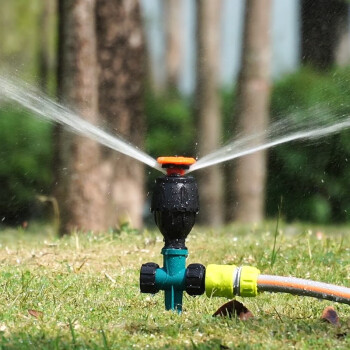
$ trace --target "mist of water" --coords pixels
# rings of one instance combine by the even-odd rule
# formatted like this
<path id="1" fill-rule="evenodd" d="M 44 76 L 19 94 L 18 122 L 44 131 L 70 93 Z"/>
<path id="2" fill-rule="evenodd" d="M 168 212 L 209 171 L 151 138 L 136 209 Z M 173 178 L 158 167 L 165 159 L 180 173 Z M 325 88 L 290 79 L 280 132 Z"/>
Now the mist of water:
<path id="1" fill-rule="evenodd" d="M 285 143 L 297 140 L 313 140 L 345 130 L 350 127 L 350 115 L 337 115 L 326 106 L 320 105 L 311 109 L 292 114 L 276 122 L 270 124 L 268 128 L 262 132 L 257 133 L 246 136 L 237 136 L 237 138 L 221 148 L 199 159 L 188 171 L 191 172 L 240 157 L 270 148 Z"/>
<path id="2" fill-rule="evenodd" d="M 20 81 L 0 76 L 0 102 L 11 101 L 19 104 L 26 109 L 46 120 L 56 122 L 66 127 L 75 133 L 92 139 L 107 147 L 124 154 L 144 163 L 149 166 L 163 172 L 156 160 L 133 145 L 125 141 L 118 135 L 111 135 L 100 128 L 88 122 L 64 106 L 58 103 L 37 91 L 32 87 Z"/>

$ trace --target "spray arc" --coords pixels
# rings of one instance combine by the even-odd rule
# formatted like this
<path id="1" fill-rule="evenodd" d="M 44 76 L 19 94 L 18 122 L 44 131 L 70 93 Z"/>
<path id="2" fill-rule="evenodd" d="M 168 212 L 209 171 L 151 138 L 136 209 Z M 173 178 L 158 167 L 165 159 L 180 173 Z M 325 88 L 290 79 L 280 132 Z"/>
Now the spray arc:
<path id="1" fill-rule="evenodd" d="M 168 173 L 164 176 L 157 178 L 153 194 L 151 208 L 156 223 L 164 238 L 165 244 L 161 252 L 163 256 L 163 265 L 161 269 L 158 264 L 150 262 L 142 265 L 140 273 L 140 292 L 155 294 L 161 290 L 165 291 L 165 309 L 170 310 L 175 310 L 180 313 L 182 309 L 183 291 L 193 296 L 205 293 L 209 297 L 214 296 L 232 298 L 236 296 L 249 297 L 254 297 L 263 292 L 269 292 L 286 293 L 303 296 L 307 296 L 350 304 L 350 288 L 319 282 L 297 278 L 267 275 L 262 275 L 258 269 L 251 266 L 219 265 L 211 264 L 206 267 L 197 263 L 186 266 L 186 259 L 188 255 L 188 251 L 185 245 L 185 241 L 194 224 L 199 208 L 198 188 L 194 177 L 185 174 L 191 165 L 195 163 L 195 159 L 183 157 L 161 157 L 156 160 Z"/>

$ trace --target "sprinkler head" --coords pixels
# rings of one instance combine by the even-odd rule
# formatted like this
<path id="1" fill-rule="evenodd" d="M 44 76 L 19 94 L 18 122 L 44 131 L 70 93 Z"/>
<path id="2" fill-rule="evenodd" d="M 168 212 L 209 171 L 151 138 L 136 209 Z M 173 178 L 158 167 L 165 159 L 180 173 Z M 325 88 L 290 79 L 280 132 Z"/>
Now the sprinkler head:
<path id="1" fill-rule="evenodd" d="M 165 247 L 169 247 L 177 249 L 185 249 L 185 240 L 192 228 L 195 222 L 195 218 L 199 210 L 198 188 L 195 179 L 191 176 L 184 176 L 185 170 L 189 169 L 190 165 L 194 163 L 196 159 L 181 157 L 161 157 L 156 160 L 167 170 L 167 175 L 157 178 L 153 194 L 151 206 L 151 210 L 154 214 L 155 221 L 164 238 L 165 243 Z"/>
<path id="2" fill-rule="evenodd" d="M 157 264 L 153 263 L 142 264 L 140 275 L 140 289 L 142 293 L 156 293 L 160 290 L 165 290 L 165 305 L 166 309 L 181 312 L 182 308 L 182 297 L 184 290 L 190 295 L 199 295 L 204 293 L 204 289 L 205 267 L 200 264 L 191 264 L 186 269 L 186 259 L 188 255 L 188 251 L 185 245 L 185 240 L 192 228 L 195 222 L 195 218 L 199 210 L 198 188 L 195 179 L 191 176 L 184 176 L 186 171 L 195 162 L 195 158 L 177 157 L 160 157 L 156 160 L 167 170 L 167 175 L 157 178 L 153 194 L 151 207 L 156 223 L 164 238 L 165 245 L 162 250 L 164 267 L 160 268 Z"/>

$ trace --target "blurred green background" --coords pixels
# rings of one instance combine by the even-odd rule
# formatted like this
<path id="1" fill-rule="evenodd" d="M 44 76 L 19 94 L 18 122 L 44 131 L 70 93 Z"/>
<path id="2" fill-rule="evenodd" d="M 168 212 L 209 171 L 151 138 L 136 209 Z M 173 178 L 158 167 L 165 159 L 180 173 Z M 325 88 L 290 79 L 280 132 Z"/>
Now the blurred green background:
<path id="1" fill-rule="evenodd" d="M 350 133 L 346 131 L 338 135 L 334 135 L 313 143 L 298 142 L 279 146 L 269 151 L 267 195 L 267 213 L 270 218 L 276 216 L 279 203 L 283 196 L 283 206 L 282 213 L 286 220 L 299 220 L 319 223 L 342 222 L 350 220 L 350 216 L 346 209 L 350 207 L 349 189 L 350 185 Z M 52 124 L 39 121 L 26 112 L 13 108 L 0 109 L 0 181 L 1 185 L 0 212 L 12 222 L 21 222 L 33 214 L 33 210 L 37 205 L 36 194 L 48 193 L 53 180 L 52 167 Z M 298 109 L 305 110 L 320 103 L 327 106 L 332 113 L 349 113 L 350 109 L 350 68 L 338 68 L 322 74 L 309 68 L 303 68 L 296 73 L 287 76 L 274 84 L 271 105 L 271 112 L 274 118 L 280 118 Z M 148 127 L 146 150 L 155 157 L 160 154 L 171 154 L 173 149 L 177 149 L 180 154 L 192 156 L 194 146 L 194 123 L 191 117 L 191 105 L 187 99 L 177 95 L 158 97 L 149 90 L 146 100 L 146 110 Z M 222 102 L 223 124 L 231 116 L 234 105 L 233 91 L 222 91 Z M 154 178 L 159 173 L 153 170 L 149 175 L 148 186 L 151 187 Z"/>
<path id="2" fill-rule="evenodd" d="M 350 198 L 349 194 L 350 182 L 350 132 L 343 132 L 318 141 L 287 144 L 269 150 L 267 191 L 266 200 L 268 217 L 275 217 L 278 212 L 278 206 L 283 197 L 282 215 L 287 220 L 299 220 L 319 223 L 342 222 L 350 221 Z M 0 222 L 19 224 L 31 217 L 43 218 L 42 205 L 38 203 L 37 195 L 50 193 L 53 180 L 53 158 L 52 139 L 53 125 L 33 118 L 26 112 L 12 106 L 3 106 L 0 110 Z M 330 116 L 350 113 L 350 67 L 345 67 L 320 70 L 302 66 L 295 72 L 284 76 L 273 82 L 271 105 L 271 120 L 277 120 L 297 111 L 312 113 L 312 107 L 327 108 Z M 12 72 L 18 66 L 18 76 L 32 83 L 39 81 L 40 39 L 40 18 L 43 8 L 43 2 L 38 0 L 17 0 L 15 1 L 2 1 L 0 8 L 0 62 L 3 72 Z M 145 104 L 147 131 L 145 150 L 154 157 L 165 154 L 172 154 L 176 148 L 178 155 L 194 156 L 196 148 L 196 133 L 192 97 L 176 92 L 161 94 L 155 93 L 150 84 L 145 95 Z M 57 19 L 54 11 L 51 16 L 48 50 L 48 80 L 44 90 L 53 97 L 56 89 L 55 74 L 55 51 L 57 43 L 56 32 Z M 231 122 L 235 104 L 235 87 L 220 90 L 220 96 L 222 104 L 223 140 L 231 139 L 227 127 Z M 156 172 L 149 171 L 147 181 L 147 188 L 151 188 Z"/>

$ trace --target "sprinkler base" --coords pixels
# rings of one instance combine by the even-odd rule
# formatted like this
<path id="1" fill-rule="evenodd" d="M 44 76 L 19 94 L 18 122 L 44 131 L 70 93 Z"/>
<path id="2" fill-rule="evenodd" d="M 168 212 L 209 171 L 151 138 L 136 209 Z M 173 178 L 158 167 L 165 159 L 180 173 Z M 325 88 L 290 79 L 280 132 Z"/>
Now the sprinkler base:
<path id="1" fill-rule="evenodd" d="M 183 292 L 185 291 L 190 295 L 200 295 L 204 293 L 205 288 L 204 284 L 205 276 L 205 267 L 200 264 L 190 264 L 186 269 L 186 259 L 188 255 L 188 249 L 176 249 L 164 247 L 162 250 L 164 266 L 162 269 L 157 264 L 153 263 L 142 264 L 140 278 L 140 288 L 142 293 L 150 293 L 154 294 L 163 289 L 165 293 L 165 306 L 166 310 L 175 310 L 180 314 L 182 310 L 182 306 Z"/>

